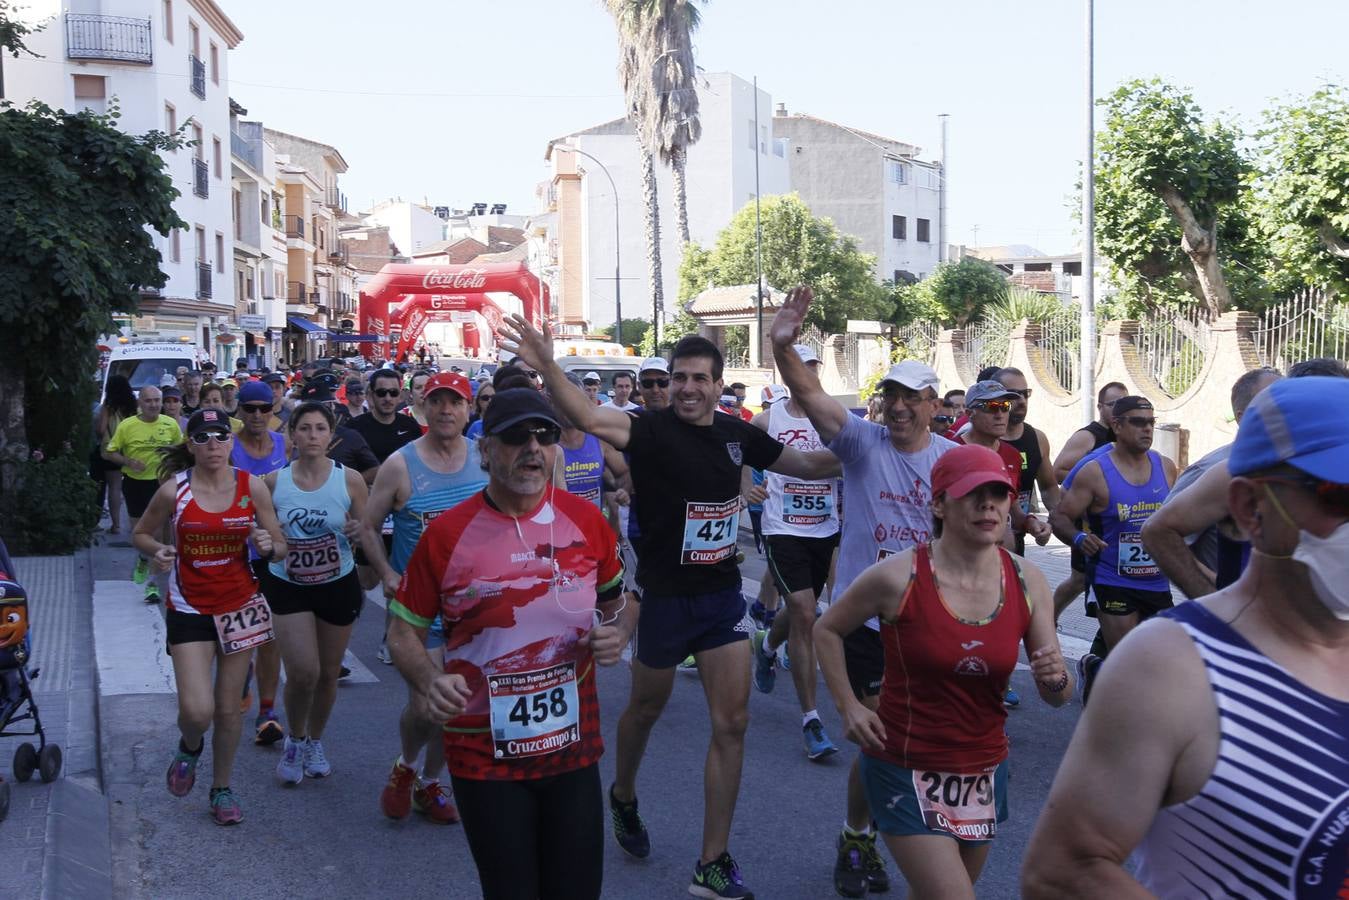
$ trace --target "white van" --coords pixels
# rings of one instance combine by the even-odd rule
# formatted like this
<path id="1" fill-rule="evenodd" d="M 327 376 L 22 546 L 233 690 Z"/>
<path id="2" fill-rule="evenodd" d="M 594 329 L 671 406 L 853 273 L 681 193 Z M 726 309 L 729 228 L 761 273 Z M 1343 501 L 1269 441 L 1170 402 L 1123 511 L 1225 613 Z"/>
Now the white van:
<path id="1" fill-rule="evenodd" d="M 181 365 L 193 369 L 197 367 L 195 347 L 191 343 L 159 342 L 118 344 L 111 349 L 104 379 L 105 391 L 107 377 L 115 374 L 127 377 L 133 390 L 137 392 L 146 385 L 158 387 L 164 374 L 173 375 Z"/>

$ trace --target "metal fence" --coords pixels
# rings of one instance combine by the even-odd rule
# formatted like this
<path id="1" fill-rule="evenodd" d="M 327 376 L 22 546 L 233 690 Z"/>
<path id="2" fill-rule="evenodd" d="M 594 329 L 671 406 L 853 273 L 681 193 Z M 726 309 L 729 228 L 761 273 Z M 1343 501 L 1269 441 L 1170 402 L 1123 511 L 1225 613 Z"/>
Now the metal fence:
<path id="1" fill-rule="evenodd" d="M 964 330 L 965 338 L 965 353 L 972 367 L 976 372 L 990 366 L 1006 366 L 1010 345 L 1011 324 L 995 319 L 989 319 L 967 325 Z"/>
<path id="2" fill-rule="evenodd" d="M 71 59 L 102 59 L 149 64 L 153 63 L 153 44 L 150 19 L 133 18 L 90 14 L 66 13 L 66 55 Z"/>
<path id="3" fill-rule="evenodd" d="M 1209 345 L 1210 317 L 1205 309 L 1195 306 L 1183 311 L 1165 311 L 1151 314 L 1139 320 L 1139 328 L 1135 343 L 1140 356 L 1151 376 L 1169 396 L 1178 397 L 1191 386 L 1203 367 L 1206 351 Z"/>
<path id="4" fill-rule="evenodd" d="M 940 330 L 940 323 L 933 321 L 915 321 L 897 329 L 894 336 L 900 359 L 915 359 L 931 365 L 935 362 L 937 343 Z"/>
<path id="5" fill-rule="evenodd" d="M 1344 361 L 1349 355 L 1349 307 L 1339 303 L 1322 290 L 1303 291 L 1263 311 L 1260 326 L 1251 333 L 1257 348 L 1261 364 L 1282 370 L 1290 365 L 1317 357 L 1330 357 Z"/>
<path id="6" fill-rule="evenodd" d="M 1039 322 L 1041 336 L 1037 343 L 1044 359 L 1054 374 L 1059 386 L 1072 393 L 1080 388 L 1081 322 L 1080 310 L 1076 307 L 1065 307 L 1062 312 Z M 1100 331 L 1099 326 L 1096 330 L 1098 352 Z"/>

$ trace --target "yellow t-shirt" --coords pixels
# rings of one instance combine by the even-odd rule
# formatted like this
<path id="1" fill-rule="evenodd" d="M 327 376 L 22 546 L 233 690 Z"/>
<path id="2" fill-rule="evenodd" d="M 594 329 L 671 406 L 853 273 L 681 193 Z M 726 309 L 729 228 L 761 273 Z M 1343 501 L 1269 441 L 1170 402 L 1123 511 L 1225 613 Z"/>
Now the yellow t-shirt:
<path id="1" fill-rule="evenodd" d="M 156 481 L 161 458 L 158 449 L 179 443 L 184 439 L 178 423 L 172 418 L 161 414 L 155 422 L 147 422 L 138 415 L 121 421 L 107 447 L 108 451 L 119 453 L 145 464 L 145 468 L 138 472 L 125 466 L 121 469 L 124 477 L 140 480 Z"/>

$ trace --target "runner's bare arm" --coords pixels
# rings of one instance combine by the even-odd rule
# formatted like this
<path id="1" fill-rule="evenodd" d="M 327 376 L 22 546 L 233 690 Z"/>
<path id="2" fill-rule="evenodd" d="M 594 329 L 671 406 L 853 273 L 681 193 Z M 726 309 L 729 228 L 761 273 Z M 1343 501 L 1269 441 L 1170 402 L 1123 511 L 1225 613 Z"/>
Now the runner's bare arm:
<path id="1" fill-rule="evenodd" d="M 1041 498 L 1046 510 L 1052 510 L 1057 506 L 1062 494 L 1054 467 L 1050 460 L 1050 447 L 1047 436 L 1042 432 L 1037 432 L 1041 456 L 1040 466 L 1036 473 L 1036 481 L 1040 492 Z"/>
<path id="2" fill-rule="evenodd" d="M 1098 498 L 1107 494 L 1103 473 L 1098 463 L 1092 460 L 1079 471 L 1070 489 L 1062 496 L 1058 505 L 1050 514 L 1050 525 L 1055 535 L 1066 544 L 1072 545 L 1078 534 L 1074 521 L 1086 514 L 1095 504 Z M 1086 533 L 1078 545 L 1085 555 L 1095 555 L 1106 546 L 1099 536 Z"/>
<path id="3" fill-rule="evenodd" d="M 1172 487 L 1178 475 L 1178 468 L 1175 462 L 1170 458 L 1166 456 L 1162 456 L 1161 458 L 1168 487 Z"/>
<path id="4" fill-rule="evenodd" d="M 1073 682 L 1062 654 L 1055 625 L 1052 593 L 1041 570 L 1030 561 L 1017 560 L 1025 582 L 1031 607 L 1031 619 L 1023 639 L 1023 644 L 1039 694 L 1044 702 L 1055 707 L 1060 707 L 1071 701 L 1073 694 Z"/>
<path id="5" fill-rule="evenodd" d="M 1144 545 L 1163 573 L 1191 599 L 1200 597 L 1215 591 L 1215 581 L 1207 576 L 1186 543 L 1186 536 L 1200 532 L 1226 518 L 1228 514 L 1227 488 L 1232 479 L 1224 462 L 1214 466 L 1186 489 L 1169 500 L 1146 521 L 1141 532 Z"/>
<path id="6" fill-rule="evenodd" d="M 264 554 L 261 545 L 257 548 L 259 553 L 273 560 L 285 559 L 287 549 L 287 544 L 273 502 L 271 493 L 267 488 L 262 478 L 255 475 L 249 475 L 249 488 L 255 510 L 255 518 L 258 524 L 270 537 L 271 545 L 270 554 Z"/>
<path id="7" fill-rule="evenodd" d="M 144 515 L 139 519 L 132 535 L 132 543 L 143 556 L 153 559 L 160 570 L 165 571 L 176 552 L 173 546 L 162 543 L 159 538 L 163 531 L 163 527 L 171 515 L 176 498 L 177 486 L 175 481 L 168 481 L 161 484 L 148 505 Z"/>
<path id="8" fill-rule="evenodd" d="M 1071 471 L 1074 466 L 1088 453 L 1092 450 L 1094 443 L 1092 435 L 1088 431 L 1080 430 L 1073 433 L 1069 438 L 1053 463 L 1054 478 L 1061 484 Z"/>
<path id="9" fill-rule="evenodd" d="M 791 447 L 784 447 L 778 458 L 768 469 L 774 473 L 812 480 L 819 480 L 839 477 L 842 473 L 841 464 L 833 453 L 827 450 L 804 452 Z"/>
<path id="10" fill-rule="evenodd" d="M 1124 868 L 1125 861 L 1143 838 L 1160 807 L 1189 799 L 1175 785 L 1177 772 L 1202 770 L 1202 741 L 1195 740 L 1209 727 L 1216 737 L 1218 722 L 1202 662 L 1179 624 L 1154 619 L 1136 628 L 1116 647 L 1094 683 L 1091 702 L 1082 715 L 1031 840 L 1022 873 L 1022 895 L 1028 898 L 1094 897 L 1107 898 L 1151 898 Z"/>
<path id="11" fill-rule="evenodd" d="M 400 497 L 406 497 L 408 478 L 406 464 L 400 454 L 394 453 L 381 466 L 370 495 L 362 521 L 363 526 L 361 544 L 368 562 L 379 575 L 383 583 L 386 598 L 396 594 L 399 576 L 390 565 L 383 541 L 383 522 L 399 504 Z"/>
<path id="12" fill-rule="evenodd" d="M 553 401 L 571 422 L 584 431 L 594 435 L 621 450 L 627 447 L 630 431 L 630 416 L 614 407 L 600 407 L 582 390 L 567 380 L 563 371 L 553 357 L 552 337 L 546 325 L 541 332 L 520 315 L 508 316 L 497 330 L 503 348 L 513 352 L 540 373 Z"/>
<path id="13" fill-rule="evenodd" d="M 359 540 L 363 546 L 362 536 L 364 532 L 363 520 L 369 492 L 363 476 L 348 466 L 345 470 L 347 492 L 350 499 L 350 508 L 347 514 L 347 521 L 355 525 L 351 532 L 347 534 L 348 540 L 354 544 Z"/>
<path id="14" fill-rule="evenodd" d="M 807 286 L 801 285 L 791 290 L 773 320 L 770 332 L 775 363 L 792 398 L 806 413 L 824 443 L 830 442 L 843 428 L 850 413 L 841 404 L 826 393 L 815 378 L 811 377 L 805 366 L 792 348 L 798 337 L 813 298 L 813 291 Z"/>
<path id="15" fill-rule="evenodd" d="M 387 640 L 387 646 L 397 668 L 409 686 L 425 698 L 427 710 L 435 721 L 442 723 L 463 713 L 471 694 L 462 675 L 445 673 L 437 668 L 423 647 L 428 628 L 414 626 L 397 615 L 390 618 Z"/>

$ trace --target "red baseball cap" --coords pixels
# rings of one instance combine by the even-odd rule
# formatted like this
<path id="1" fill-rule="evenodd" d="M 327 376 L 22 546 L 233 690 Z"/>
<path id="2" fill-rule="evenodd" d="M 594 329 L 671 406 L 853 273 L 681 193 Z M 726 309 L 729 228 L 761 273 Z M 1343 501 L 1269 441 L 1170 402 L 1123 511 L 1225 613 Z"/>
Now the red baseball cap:
<path id="1" fill-rule="evenodd" d="M 998 454 L 988 448 L 966 443 L 948 451 L 942 455 L 932 469 L 931 484 L 933 498 L 943 494 L 955 500 L 986 484 L 995 483 L 1006 486 L 1010 492 L 1016 489 L 1007 470 L 1006 465 Z"/>
<path id="2" fill-rule="evenodd" d="M 452 372 L 439 372 L 431 377 L 427 382 L 424 391 L 424 397 L 429 398 L 432 393 L 438 390 L 447 389 L 455 392 L 468 402 L 472 402 L 472 389 L 469 381 L 463 374 Z"/>

